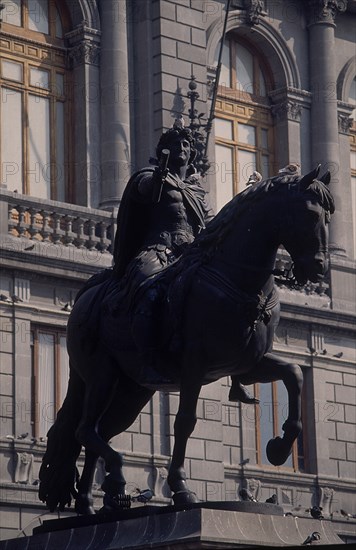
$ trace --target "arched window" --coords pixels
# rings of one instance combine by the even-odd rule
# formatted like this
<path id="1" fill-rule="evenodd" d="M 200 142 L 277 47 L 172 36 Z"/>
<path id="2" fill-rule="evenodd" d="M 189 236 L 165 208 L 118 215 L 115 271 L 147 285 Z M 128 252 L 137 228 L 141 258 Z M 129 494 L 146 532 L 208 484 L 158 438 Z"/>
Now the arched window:
<path id="1" fill-rule="evenodd" d="M 63 201 L 70 200 L 69 164 L 70 142 L 70 107 L 69 96 L 70 84 L 69 73 L 66 67 L 66 55 L 64 35 L 68 28 L 68 18 L 63 9 L 63 3 L 52 0 L 4 0 L 2 31 L 0 75 L 1 91 L 1 143 L 0 149 L 1 183 L 6 185 L 7 189 L 36 197 Z"/>
<path id="2" fill-rule="evenodd" d="M 273 162 L 273 129 L 267 90 L 272 85 L 267 66 L 259 52 L 249 45 L 237 40 L 232 36 L 224 42 L 221 70 L 215 114 L 217 205 L 217 211 L 237 193 L 243 190 L 250 175 L 256 170 L 260 172 L 265 179 L 271 174 Z"/>
<path id="3" fill-rule="evenodd" d="M 356 195 L 356 78 L 354 78 L 351 85 L 349 95 L 348 102 L 354 105 L 355 107 L 352 114 L 353 124 L 350 135 L 351 141 L 351 156 L 350 160 L 351 164 L 351 187 L 352 209 L 353 222 L 354 246 L 353 255 L 356 260 Z"/>

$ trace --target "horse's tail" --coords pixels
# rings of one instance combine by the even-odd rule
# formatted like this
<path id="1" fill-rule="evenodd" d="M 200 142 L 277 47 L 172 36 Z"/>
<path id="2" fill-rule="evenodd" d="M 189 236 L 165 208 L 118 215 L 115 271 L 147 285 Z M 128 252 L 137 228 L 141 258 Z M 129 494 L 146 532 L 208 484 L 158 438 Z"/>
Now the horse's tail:
<path id="1" fill-rule="evenodd" d="M 48 432 L 47 448 L 43 458 L 39 474 L 40 485 L 39 490 L 39 499 L 44 502 L 52 513 L 58 506 L 61 511 L 66 505 L 70 506 L 71 499 L 77 496 L 76 486 L 79 480 L 79 474 L 75 464 L 81 450 L 81 446 L 74 435 L 81 418 L 84 392 L 84 384 L 76 372 L 71 368 L 68 388 L 66 397 L 53 425 Z"/>

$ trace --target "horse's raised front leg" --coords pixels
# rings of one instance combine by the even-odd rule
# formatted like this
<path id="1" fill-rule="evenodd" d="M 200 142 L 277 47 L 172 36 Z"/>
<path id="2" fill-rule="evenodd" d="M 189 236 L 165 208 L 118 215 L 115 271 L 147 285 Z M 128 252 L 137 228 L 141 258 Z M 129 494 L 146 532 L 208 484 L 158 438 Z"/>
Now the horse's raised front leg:
<path id="1" fill-rule="evenodd" d="M 268 460 L 274 465 L 277 466 L 284 464 L 291 452 L 292 446 L 302 429 L 301 414 L 301 394 L 303 382 L 303 376 L 301 368 L 295 364 L 287 362 L 272 354 L 268 353 L 264 357 L 258 364 L 254 370 L 247 374 L 241 376 L 241 381 L 246 384 L 259 383 L 267 383 L 279 380 L 282 380 L 288 392 L 288 416 L 282 427 L 284 433 L 283 437 L 275 437 L 268 442 L 266 450 Z"/>
<path id="2" fill-rule="evenodd" d="M 170 488 L 173 493 L 173 497 L 174 504 L 185 504 L 199 502 L 196 494 L 188 489 L 186 482 L 186 474 L 184 468 L 184 464 L 187 442 L 194 429 L 197 419 L 196 413 L 197 403 L 201 387 L 202 386 L 195 383 L 188 379 L 181 382 L 179 406 L 174 425 L 174 445 L 170 467 L 167 481 Z"/>

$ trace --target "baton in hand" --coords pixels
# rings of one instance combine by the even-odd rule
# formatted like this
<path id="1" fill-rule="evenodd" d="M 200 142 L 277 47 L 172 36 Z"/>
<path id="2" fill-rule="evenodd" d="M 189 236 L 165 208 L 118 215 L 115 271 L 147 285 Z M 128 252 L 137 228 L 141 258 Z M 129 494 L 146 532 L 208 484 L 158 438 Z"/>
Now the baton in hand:
<path id="1" fill-rule="evenodd" d="M 157 178 L 155 182 L 154 182 L 152 199 L 154 203 L 159 203 L 161 198 L 162 191 L 165 180 L 168 174 L 168 165 L 170 153 L 169 149 L 163 149 L 160 156 L 159 164 L 159 168 L 153 177 Z"/>

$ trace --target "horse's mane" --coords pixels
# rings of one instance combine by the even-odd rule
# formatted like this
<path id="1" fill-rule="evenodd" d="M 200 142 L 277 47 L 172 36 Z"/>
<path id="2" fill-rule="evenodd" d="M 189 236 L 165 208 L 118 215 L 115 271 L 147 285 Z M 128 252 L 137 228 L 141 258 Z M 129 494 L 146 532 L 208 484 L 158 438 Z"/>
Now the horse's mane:
<path id="1" fill-rule="evenodd" d="M 242 215 L 251 204 L 261 200 L 270 192 L 290 192 L 298 194 L 305 193 L 316 195 L 319 203 L 326 211 L 332 214 L 335 209 L 333 198 L 328 188 L 322 181 L 314 179 L 307 189 L 302 189 L 299 184 L 303 176 L 275 176 L 252 185 L 248 187 L 242 192 L 238 194 L 229 202 L 225 205 L 189 247 L 183 256 L 187 255 L 191 258 L 192 253 L 194 255 L 201 253 L 207 256 L 216 249 L 221 241 L 233 227 L 234 221 Z"/>

